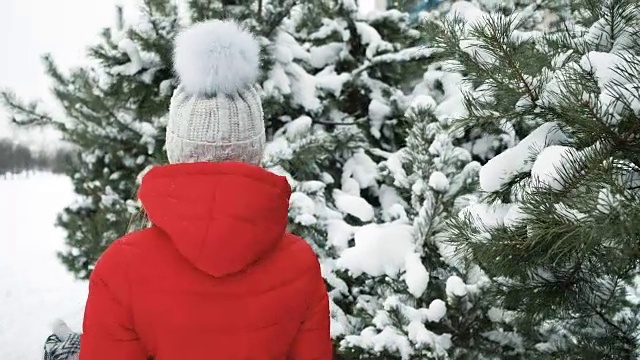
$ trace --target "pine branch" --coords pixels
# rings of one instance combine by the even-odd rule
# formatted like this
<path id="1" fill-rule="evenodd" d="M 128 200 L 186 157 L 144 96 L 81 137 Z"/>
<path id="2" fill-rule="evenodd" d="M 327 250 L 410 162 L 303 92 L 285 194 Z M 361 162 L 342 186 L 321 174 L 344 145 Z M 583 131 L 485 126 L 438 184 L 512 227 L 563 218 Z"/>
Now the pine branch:
<path id="1" fill-rule="evenodd" d="M 505 62 L 511 75 L 512 73 L 524 90 L 530 101 L 533 105 L 537 104 L 539 97 L 537 93 L 526 80 L 522 70 L 515 58 L 517 50 L 512 48 L 512 44 L 507 43 L 509 38 L 505 34 L 511 35 L 521 24 L 522 20 L 518 22 L 510 18 L 502 19 L 500 18 L 488 17 L 486 22 L 479 24 L 474 24 L 470 32 L 471 36 L 487 42 L 480 45 L 484 50 L 488 50 L 497 58 Z M 490 76 L 496 81 L 495 75 Z"/>
<path id="2" fill-rule="evenodd" d="M 64 123 L 59 121 L 55 121 L 50 115 L 39 110 L 40 103 L 35 101 L 30 103 L 25 103 L 19 100 L 14 93 L 8 90 L 4 90 L 0 94 L 4 106 L 11 115 L 11 121 L 17 125 L 34 126 L 52 125 L 58 129 L 64 131 L 66 128 Z"/>
<path id="3" fill-rule="evenodd" d="M 312 122 L 315 124 L 327 125 L 332 126 L 349 126 L 360 125 L 364 124 L 368 122 L 368 118 L 364 118 L 351 122 L 337 122 L 320 120 L 316 118 L 313 118 Z"/>
<path id="4" fill-rule="evenodd" d="M 289 16 L 294 7 L 300 4 L 300 0 L 291 0 L 285 4 L 281 10 L 277 13 L 271 15 L 275 17 L 269 20 L 269 24 L 266 28 L 263 35 L 269 39 L 282 23 L 283 20 L 288 16 Z"/>
<path id="5" fill-rule="evenodd" d="M 623 345 L 626 351 L 626 355 L 630 356 L 634 354 L 637 346 L 636 343 L 636 339 L 631 335 L 627 334 L 627 332 L 616 324 L 607 316 L 599 309 L 595 307 L 592 304 L 588 303 L 587 304 L 590 308 L 606 325 L 613 329 L 615 333 L 614 337 Z"/>
<path id="6" fill-rule="evenodd" d="M 416 61 L 423 61 L 432 60 L 433 56 L 443 52 L 442 49 L 430 48 L 423 46 L 416 46 L 418 47 L 407 48 L 395 53 L 388 53 L 377 55 L 370 59 L 362 62 L 364 63 L 352 72 L 356 76 L 374 67 L 381 66 L 392 63 L 396 64 L 400 63 Z"/>

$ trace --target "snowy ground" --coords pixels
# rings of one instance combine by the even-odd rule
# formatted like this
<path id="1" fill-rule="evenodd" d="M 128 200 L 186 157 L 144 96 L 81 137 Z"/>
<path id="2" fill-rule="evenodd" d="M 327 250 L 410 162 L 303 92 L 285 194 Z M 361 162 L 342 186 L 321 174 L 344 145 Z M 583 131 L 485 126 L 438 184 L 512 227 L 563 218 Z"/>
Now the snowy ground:
<path id="1" fill-rule="evenodd" d="M 63 245 L 63 232 L 53 226 L 57 213 L 72 200 L 73 194 L 70 180 L 66 177 L 47 174 L 38 174 L 31 177 L 22 176 L 10 179 L 0 179 L 0 360 L 31 360 L 42 359 L 42 348 L 43 342 L 50 332 L 50 324 L 56 318 L 62 318 L 74 329 L 79 329 L 87 293 L 86 283 L 76 281 L 59 262 L 55 254 Z"/>

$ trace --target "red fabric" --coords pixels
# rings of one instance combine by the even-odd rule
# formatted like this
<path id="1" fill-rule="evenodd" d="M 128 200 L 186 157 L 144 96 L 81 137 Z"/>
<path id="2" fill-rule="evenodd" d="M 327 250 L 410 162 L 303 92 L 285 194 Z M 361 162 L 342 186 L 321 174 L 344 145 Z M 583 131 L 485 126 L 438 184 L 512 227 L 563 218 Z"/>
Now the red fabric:
<path id="1" fill-rule="evenodd" d="M 290 189 L 286 179 L 254 166 L 237 163 L 197 163 L 162 166 L 152 169 L 143 179 L 139 197 L 154 227 L 127 235 L 114 242 L 100 258 L 91 276 L 81 341 L 80 360 L 205 360 L 301 359 L 327 360 L 332 358 L 332 348 L 329 336 L 329 310 L 326 290 L 317 259 L 308 244 L 299 238 L 285 232 Z"/>

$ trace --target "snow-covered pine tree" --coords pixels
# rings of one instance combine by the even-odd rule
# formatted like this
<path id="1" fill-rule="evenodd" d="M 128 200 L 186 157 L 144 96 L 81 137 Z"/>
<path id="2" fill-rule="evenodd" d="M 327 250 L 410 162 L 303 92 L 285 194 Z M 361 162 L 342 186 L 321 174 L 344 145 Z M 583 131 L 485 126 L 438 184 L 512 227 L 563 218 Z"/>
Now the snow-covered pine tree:
<path id="1" fill-rule="evenodd" d="M 475 159 L 483 163 L 528 134 L 540 124 L 535 108 L 526 104 L 535 102 L 537 94 L 529 79 L 536 74 L 549 63 L 548 56 L 536 48 L 536 39 L 546 33 L 555 31 L 559 19 L 567 18 L 568 3 L 564 0 L 551 0 L 539 4 L 526 1 L 495 2 L 488 0 L 456 1 L 450 4 L 442 21 L 432 21 L 428 23 L 427 38 L 443 52 L 444 57 L 452 61 L 451 68 L 464 74 L 472 88 L 464 93 L 466 113 L 465 120 L 457 123 L 456 127 L 464 129 L 471 140 L 467 145 Z"/>
<path id="2" fill-rule="evenodd" d="M 89 50 L 89 65 L 64 74 L 49 56 L 45 57 L 46 70 L 52 80 L 54 94 L 66 113 L 62 116 L 49 114 L 40 110 L 37 103 L 25 104 L 10 92 L 3 92 L 4 103 L 17 123 L 25 126 L 54 125 L 62 134 L 64 140 L 75 147 L 78 159 L 69 165 L 66 173 L 72 178 L 78 198 L 60 214 L 57 224 L 66 230 L 68 249 L 59 255 L 65 265 L 80 278 L 87 278 L 95 262 L 105 248 L 114 240 L 128 231 L 131 225 L 138 226 L 145 222 L 135 199 L 137 186 L 136 179 L 149 166 L 165 162 L 163 136 L 169 100 L 175 84 L 172 68 L 172 40 L 182 25 L 205 19 L 234 17 L 252 29 L 264 45 L 265 73 L 263 84 L 265 100 L 265 114 L 269 128 L 277 128 L 282 118 L 295 117 L 297 113 L 305 111 L 305 104 L 296 97 L 296 89 L 305 88 L 298 84 L 305 79 L 305 71 L 295 63 L 305 54 L 282 25 L 298 2 L 291 0 L 273 0 L 266 3 L 252 1 L 232 2 L 205 0 L 190 0 L 183 15 L 172 0 L 145 0 L 142 7 L 143 14 L 137 23 L 125 24 L 120 16 L 117 27 L 103 31 L 101 41 Z"/>
<path id="3" fill-rule="evenodd" d="M 434 55 L 430 49 L 424 47 L 422 36 L 416 25 L 409 22 L 409 15 L 394 8 L 363 14 L 358 8 L 355 0 L 327 0 L 319 2 L 318 11 L 322 14 L 311 25 L 300 29 L 299 35 L 309 47 L 311 71 L 315 75 L 319 98 L 323 105 L 319 112 L 311 114 L 316 124 L 343 126 L 354 123 L 367 138 L 371 147 L 389 150 L 394 150 L 404 145 L 402 117 L 407 105 L 406 93 L 420 80 L 424 71 L 423 67 Z"/>
<path id="4" fill-rule="evenodd" d="M 135 204 L 127 201 L 135 196 L 135 179 L 145 166 L 161 161 L 158 156 L 162 147 L 161 128 L 171 91 L 171 36 L 179 29 L 177 10 L 166 1 L 147 1 L 145 8 L 144 23 L 134 28 L 127 28 L 120 17 L 116 28 L 103 30 L 101 43 L 89 49 L 90 66 L 71 70 L 69 74 L 62 73 L 49 55 L 44 58 L 47 73 L 53 82 L 53 93 L 65 111 L 64 116 L 52 115 L 39 111 L 37 103 L 26 105 L 18 100 L 10 93 L 4 93 L 5 104 L 19 125 L 54 125 L 63 135 L 63 140 L 78 148 L 77 160 L 69 164 L 67 174 L 72 178 L 78 198 L 59 215 L 57 224 L 66 230 L 69 249 L 60 255 L 64 264 L 80 278 L 87 278 L 95 261 L 109 243 L 126 232 L 131 214 L 137 211 Z"/>
<path id="5" fill-rule="evenodd" d="M 320 254 L 324 276 L 329 284 L 332 314 L 332 331 L 341 358 L 358 359 L 491 358 L 516 357 L 522 353 L 519 339 L 498 309 L 490 309 L 481 297 L 486 278 L 478 267 L 468 266 L 454 256 L 442 240 L 448 236 L 444 223 L 468 203 L 481 164 L 473 161 L 468 134 L 454 127 L 456 119 L 466 115 L 461 87 L 471 88 L 459 74 L 449 72 L 449 62 L 438 62 L 438 50 L 422 45 L 423 37 L 418 27 L 410 22 L 409 15 L 395 9 L 363 15 L 349 9 L 347 1 L 327 1 L 326 6 L 336 8 L 339 16 L 321 19 L 310 26 L 297 27 L 296 39 L 310 45 L 311 64 L 316 70 L 313 80 L 322 105 L 317 112 L 291 121 L 279 131 L 267 152 L 267 165 L 290 178 L 294 188 L 291 210 L 291 229 L 311 242 Z"/>
<path id="6" fill-rule="evenodd" d="M 407 105 L 406 95 L 401 91 L 405 87 L 412 88 L 421 76 L 420 61 L 430 56 L 430 51 L 418 45 L 420 33 L 408 24 L 408 15 L 395 10 L 365 16 L 359 12 L 354 1 L 328 0 L 315 3 L 314 8 L 322 16 L 312 16 L 300 11 L 292 11 L 292 15 L 286 22 L 289 33 L 309 51 L 299 51 L 301 63 L 313 76 L 305 75 L 295 88 L 284 86 L 292 91 L 297 103 L 304 104 L 304 116 L 280 119 L 287 124 L 276 133 L 274 142 L 269 145 L 265 162 L 268 167 L 288 175 L 294 184 L 294 191 L 299 185 L 300 193 L 294 194 L 294 198 L 304 193 L 320 202 L 318 207 L 326 207 L 327 200 L 335 210 L 333 198 L 334 190 L 342 188 L 344 165 L 357 153 L 375 164 L 363 150 L 378 147 L 394 150 L 394 142 L 401 144 L 405 141 L 394 134 L 393 126 L 398 124 Z M 300 204 L 292 201 L 291 228 L 315 245 L 321 254 L 334 246 L 327 240 L 324 214 L 314 219 L 306 198 Z M 363 185 L 365 197 L 377 205 L 376 195 L 365 188 L 369 185 Z M 346 214 L 352 221 L 360 221 L 357 216 Z M 276 66 L 272 73 L 284 73 Z M 274 81 L 273 86 L 281 86 Z"/>
<path id="7" fill-rule="evenodd" d="M 412 92 L 413 102 L 405 114 L 411 126 L 406 135 L 406 147 L 388 155 L 373 174 L 379 182 L 378 189 L 381 206 L 376 221 L 360 227 L 350 227 L 356 244 L 343 250 L 335 263 L 337 268 L 347 270 L 357 283 L 348 290 L 355 298 L 354 313 L 348 315 L 350 331 L 341 342 L 342 351 L 357 359 L 392 359 L 487 358 L 491 355 L 515 350 L 516 344 L 509 341 L 509 333 L 501 334 L 492 330 L 492 324 L 480 297 L 485 276 L 476 268 L 465 266 L 442 241 L 446 236 L 446 220 L 468 203 L 467 197 L 474 189 L 480 164 L 472 160 L 469 151 L 460 146 L 463 135 L 450 126 L 462 113 L 462 75 L 443 71 L 441 63 L 434 63 L 427 70 L 424 81 Z"/>
<path id="8" fill-rule="evenodd" d="M 640 354 L 639 267 L 637 222 L 640 211 L 639 173 L 640 149 L 640 9 L 634 0 L 585 0 L 576 7 L 564 31 L 544 36 L 522 33 L 515 22 L 502 18 L 486 18 L 464 34 L 451 22 L 441 36 L 460 57 L 483 93 L 468 96 L 469 121 L 482 121 L 508 141 L 497 142 L 504 148 L 481 168 L 479 180 L 482 196 L 452 223 L 453 240 L 466 255 L 492 278 L 492 299 L 512 316 L 521 333 L 528 359 L 636 359 Z M 501 72 L 489 72 L 499 63 Z M 465 42 L 472 45 L 463 54 Z M 514 85 L 504 87 L 506 78 Z M 522 52 L 514 51 L 520 45 Z"/>

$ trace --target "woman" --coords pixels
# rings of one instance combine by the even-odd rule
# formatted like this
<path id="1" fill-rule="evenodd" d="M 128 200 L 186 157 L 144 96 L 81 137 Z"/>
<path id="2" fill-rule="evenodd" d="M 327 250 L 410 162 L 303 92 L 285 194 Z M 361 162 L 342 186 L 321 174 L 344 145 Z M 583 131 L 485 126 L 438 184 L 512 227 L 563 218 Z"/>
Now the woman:
<path id="1" fill-rule="evenodd" d="M 290 188 L 286 179 L 258 167 L 266 144 L 262 106 L 255 86 L 259 73 L 259 45 L 252 35 L 233 22 L 215 20 L 196 24 L 176 37 L 175 64 L 180 83 L 172 97 L 166 135 L 166 149 L 170 165 L 153 168 L 143 178 L 138 195 L 152 226 L 117 240 L 101 256 L 91 276 L 80 347 L 80 360 L 167 360 L 332 359 L 328 299 L 317 258 L 306 242 L 286 232 Z"/>

